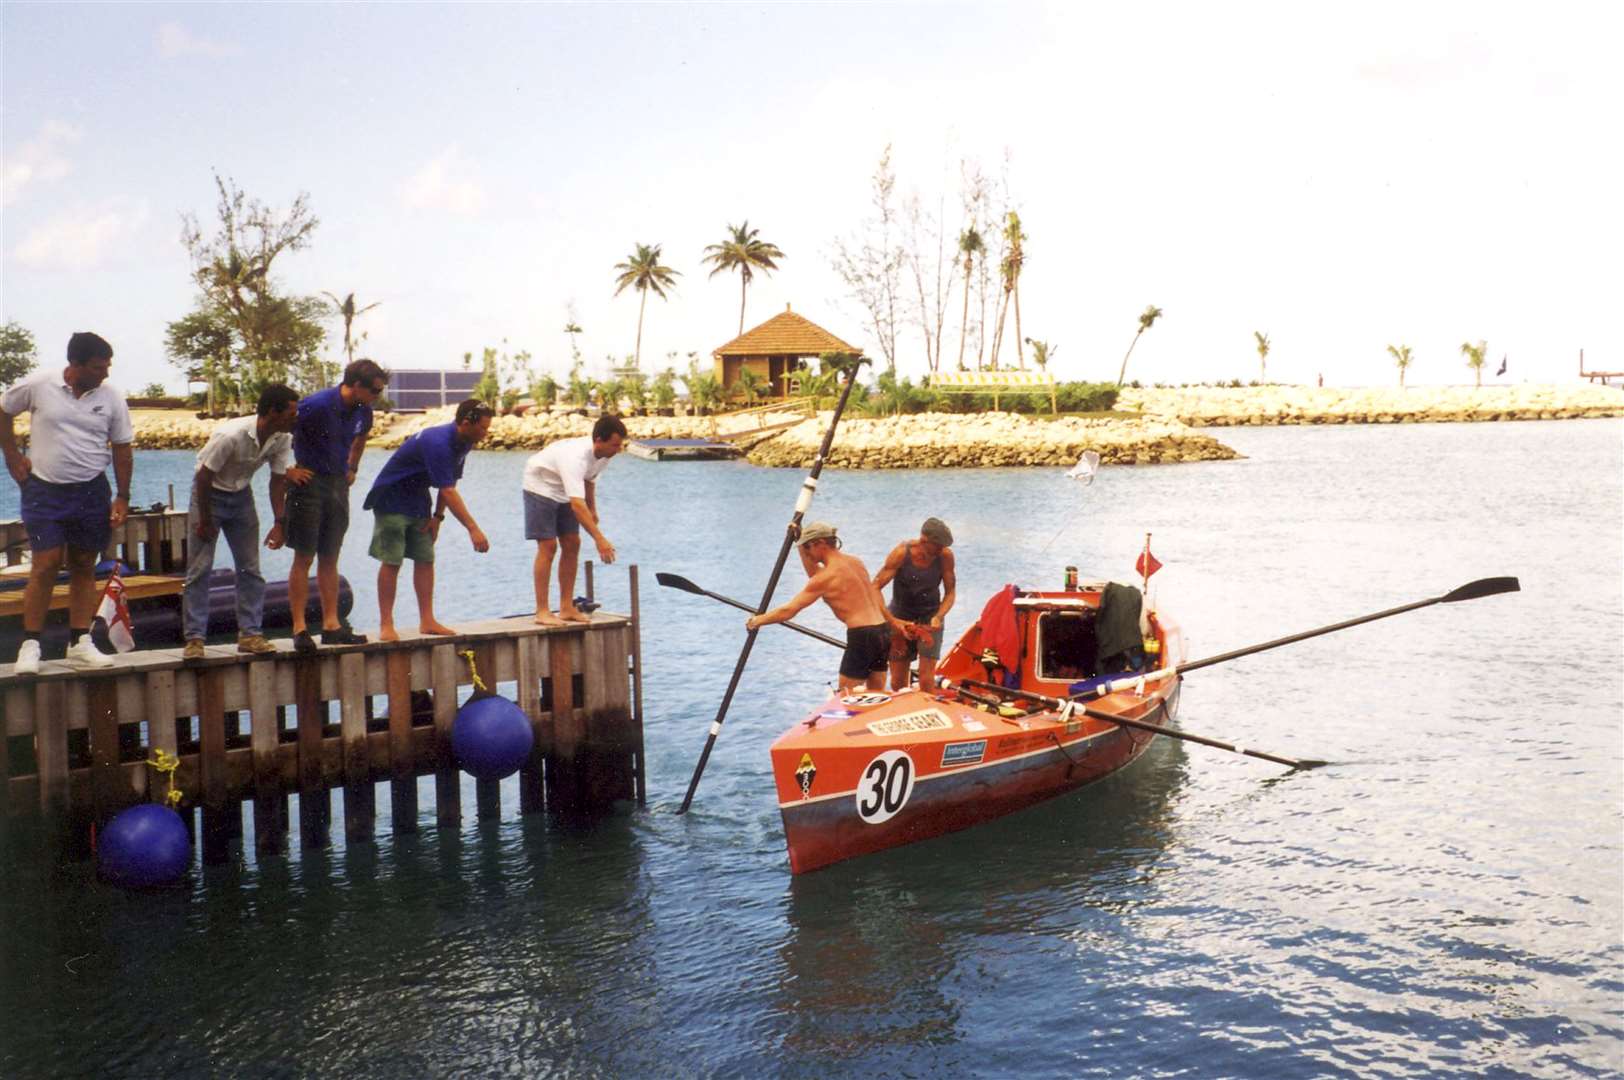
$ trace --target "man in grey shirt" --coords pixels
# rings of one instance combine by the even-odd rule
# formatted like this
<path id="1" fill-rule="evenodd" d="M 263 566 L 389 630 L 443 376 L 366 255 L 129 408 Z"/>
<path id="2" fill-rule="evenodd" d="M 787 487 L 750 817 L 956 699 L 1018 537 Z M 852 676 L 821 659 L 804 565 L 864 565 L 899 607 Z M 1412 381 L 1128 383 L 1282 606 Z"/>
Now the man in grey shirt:
<path id="1" fill-rule="evenodd" d="M 209 619 L 209 587 L 218 537 L 223 531 L 234 561 L 238 651 L 252 655 L 276 651 L 261 633 L 265 582 L 259 570 L 259 523 L 251 486 L 252 477 L 262 464 L 271 464 L 269 495 L 274 524 L 263 543 L 273 551 L 283 546 L 287 486 L 305 484 L 311 472 L 291 466 L 291 433 L 297 419 L 298 395 L 286 385 L 271 384 L 260 393 L 256 415 L 219 423 L 199 455 L 193 484 L 189 516 L 190 548 L 184 592 L 185 659 L 203 659 Z"/>
<path id="2" fill-rule="evenodd" d="M 64 369 L 48 369 L 26 378 L 0 394 L 0 446 L 8 470 L 21 489 L 21 513 L 28 535 L 31 554 L 30 576 L 24 593 L 23 636 L 14 671 L 19 675 L 39 672 L 42 634 L 60 566 L 66 561 L 70 577 L 68 601 L 70 638 L 66 659 L 85 667 L 108 668 L 114 661 L 96 648 L 88 632 L 96 605 L 95 567 L 114 530 L 128 517 L 133 458 L 133 428 L 124 395 L 107 381 L 113 353 L 111 345 L 94 333 L 78 332 L 70 336 Z M 31 414 L 29 455 L 23 455 L 17 444 L 12 418 L 24 412 Z M 106 467 L 113 464 L 117 487 L 116 497 L 107 482 Z"/>

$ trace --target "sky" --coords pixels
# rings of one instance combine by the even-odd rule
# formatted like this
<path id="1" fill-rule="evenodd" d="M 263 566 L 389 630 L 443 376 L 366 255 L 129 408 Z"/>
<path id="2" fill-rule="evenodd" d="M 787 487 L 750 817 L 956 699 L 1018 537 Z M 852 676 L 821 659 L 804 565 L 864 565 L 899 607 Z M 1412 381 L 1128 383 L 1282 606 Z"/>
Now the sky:
<path id="1" fill-rule="evenodd" d="M 1396 384 L 1388 344 L 1411 346 L 1410 384 L 1470 383 L 1460 344 L 1488 341 L 1487 382 L 1576 382 L 1581 347 L 1590 369 L 1624 370 L 1623 69 L 1615 56 L 1624 14 L 1619 4 L 1247 4 L 75 5 L 0 3 L 0 136 L 4 182 L 0 232 L 0 317 L 28 327 L 53 363 L 73 330 L 95 329 L 115 345 L 115 380 L 128 389 L 181 379 L 163 355 L 164 326 L 194 305 L 180 215 L 213 223 L 215 171 L 275 208 L 305 192 L 320 223 L 309 248 L 276 261 L 277 281 L 290 292 L 357 294 L 366 353 L 393 367 L 455 367 L 487 346 L 532 352 L 539 368 L 566 374 L 571 312 L 594 375 L 634 350 L 638 297 L 614 294 L 615 267 L 640 243 L 657 243 L 680 279 L 669 300 L 649 299 L 641 346 L 645 371 L 710 353 L 738 332 L 738 277 L 709 277 L 702 250 L 744 219 L 786 253 L 777 274 L 757 276 L 748 296 L 747 328 L 789 307 L 875 356 L 878 344 L 830 264 L 836 242 L 862 229 L 876 160 L 890 144 L 900 192 L 942 209 L 950 244 L 960 228 L 960 163 L 973 161 L 1006 187 L 1027 232 L 1021 302 L 1024 335 L 1053 344 L 1052 372 L 1064 379 L 1113 380 L 1146 305 L 1165 312 L 1134 349 L 1127 378 L 1170 383 L 1259 378 L 1254 331 L 1269 335 L 1268 377 L 1281 383 Z M 904 375 L 928 370 L 921 336 L 905 331 L 897 360 Z M 954 291 L 943 353 L 957 358 L 961 293 Z"/>

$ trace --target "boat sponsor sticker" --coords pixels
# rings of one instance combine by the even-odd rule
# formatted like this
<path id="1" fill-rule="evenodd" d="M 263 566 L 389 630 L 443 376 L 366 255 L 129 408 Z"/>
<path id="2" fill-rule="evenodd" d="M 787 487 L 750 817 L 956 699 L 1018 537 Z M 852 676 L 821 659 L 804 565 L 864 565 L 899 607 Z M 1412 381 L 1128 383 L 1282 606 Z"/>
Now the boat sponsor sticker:
<path id="1" fill-rule="evenodd" d="M 979 763 L 984 759 L 987 743 L 986 739 L 970 742 L 947 744 L 943 749 L 941 764 L 943 768 Z"/>
<path id="2" fill-rule="evenodd" d="M 810 753 L 804 753 L 795 772 L 795 776 L 798 782 L 803 800 L 808 799 L 817 771 Z"/>
<path id="3" fill-rule="evenodd" d="M 915 769 L 910 756 L 903 750 L 889 750 L 875 757 L 863 771 L 855 796 L 856 810 L 861 820 L 868 824 L 880 824 L 894 817 L 907 803 L 914 786 Z"/>
<path id="4" fill-rule="evenodd" d="M 890 695 L 882 692 L 868 692 L 858 694 L 848 695 L 840 698 L 840 704 L 855 708 L 868 708 L 886 704 L 891 700 Z"/>
<path id="5" fill-rule="evenodd" d="M 986 725 L 977 719 L 965 717 L 961 722 L 965 731 L 975 733 L 986 732 Z"/>
<path id="6" fill-rule="evenodd" d="M 870 722 L 867 727 L 872 734 L 885 736 L 907 734 L 936 730 L 947 730 L 953 727 L 953 721 L 939 709 L 932 708 Z"/>
<path id="7" fill-rule="evenodd" d="M 850 719 L 858 714 L 854 710 L 841 708 L 843 709 L 831 709 L 820 711 L 817 715 L 817 719 L 840 720 Z"/>

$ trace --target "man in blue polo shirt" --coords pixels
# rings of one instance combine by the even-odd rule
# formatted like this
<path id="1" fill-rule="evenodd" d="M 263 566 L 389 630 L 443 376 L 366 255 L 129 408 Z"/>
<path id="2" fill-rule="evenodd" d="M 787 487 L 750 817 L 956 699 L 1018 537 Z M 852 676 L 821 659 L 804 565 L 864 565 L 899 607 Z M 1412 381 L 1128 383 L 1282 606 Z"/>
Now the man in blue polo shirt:
<path id="1" fill-rule="evenodd" d="M 414 562 L 413 584 L 419 608 L 420 634 L 448 635 L 456 632 L 437 621 L 433 613 L 434 547 L 447 510 L 468 530 L 475 552 L 486 553 L 490 545 L 456 489 L 468 453 L 487 436 L 494 412 L 486 403 L 470 399 L 459 404 L 452 423 L 427 428 L 407 438 L 382 469 L 362 505 L 375 513 L 375 526 L 369 554 L 380 562 L 377 586 L 380 614 L 380 641 L 399 640 L 392 615 L 401 563 L 408 557 Z M 431 514 L 429 488 L 438 488 L 438 499 Z"/>
<path id="2" fill-rule="evenodd" d="M 366 639 L 340 623 L 338 557 L 349 522 L 349 494 L 372 422 L 372 406 L 388 384 L 388 373 L 371 359 L 360 359 L 346 366 L 341 384 L 318 392 L 300 400 L 292 442 L 295 465 L 313 472 L 310 480 L 290 493 L 287 500 L 286 542 L 295 552 L 288 584 L 294 645 L 298 652 L 313 652 L 318 647 L 306 627 L 309 567 L 315 561 L 322 614 L 322 645 L 365 643 Z"/>
<path id="3" fill-rule="evenodd" d="M 131 418 L 123 394 L 106 381 L 114 350 L 96 333 L 77 332 L 69 338 L 66 369 L 48 369 L 24 379 L 0 395 L 0 445 L 8 470 L 21 488 L 21 511 L 32 555 L 29 579 L 24 592 L 23 637 L 14 672 L 31 675 L 39 670 L 42 632 L 61 563 L 66 560 L 70 576 L 68 609 L 71 643 L 65 659 L 95 669 L 112 666 L 113 660 L 95 648 L 88 631 L 97 601 L 94 568 L 112 533 L 127 519 L 133 463 Z M 12 417 L 31 412 L 30 453 L 24 456 L 17 446 Z M 104 473 L 111 461 L 118 489 L 115 498 Z"/>

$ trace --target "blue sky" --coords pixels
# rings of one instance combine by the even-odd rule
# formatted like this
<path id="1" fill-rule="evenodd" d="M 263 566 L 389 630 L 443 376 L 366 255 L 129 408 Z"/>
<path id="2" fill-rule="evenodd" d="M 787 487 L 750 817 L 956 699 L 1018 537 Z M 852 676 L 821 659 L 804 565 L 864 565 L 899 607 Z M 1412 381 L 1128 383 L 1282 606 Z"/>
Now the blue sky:
<path id="1" fill-rule="evenodd" d="M 487 344 L 529 349 L 558 375 L 567 368 L 566 305 L 573 302 L 593 366 L 633 350 L 637 298 L 613 296 L 613 268 L 638 242 L 658 243 L 683 278 L 670 302 L 649 301 L 643 366 L 662 367 L 667 352 L 708 354 L 737 330 L 737 278 L 707 279 L 701 250 L 744 217 L 788 253 L 781 272 L 752 286 L 747 326 L 790 305 L 835 333 L 877 351 L 828 264 L 834 239 L 857 226 L 880 149 L 894 143 L 899 188 L 945 204 L 955 233 L 959 159 L 1006 173 L 1029 236 L 1021 296 L 1024 333 L 1057 344 L 1054 369 L 1065 378 L 1112 378 L 1143 307 L 1154 302 L 1167 313 L 1137 347 L 1129 377 L 1176 382 L 1257 376 L 1252 331 L 1271 335 L 1270 375 L 1283 381 L 1381 384 L 1396 381 L 1384 346 L 1412 345 L 1411 383 L 1469 382 L 1457 346 L 1470 338 L 1512 358 L 1508 381 L 1572 381 L 1581 346 L 1594 367 L 1624 368 L 1617 299 L 1624 294 L 1621 141 L 1615 132 L 1624 79 L 1611 52 L 1624 20 L 1615 5 L 752 5 L 49 5 L 2 5 L 4 200 L 0 229 L 0 314 L 30 327 L 53 360 L 73 329 L 97 329 L 116 345 L 116 378 L 128 388 L 176 377 L 162 355 L 163 326 L 192 306 L 178 215 L 212 219 L 214 169 L 276 207 L 305 190 L 321 223 L 311 248 L 277 263 L 287 289 L 347 293 L 383 305 L 363 318 L 367 352 L 396 367 L 452 366 Z M 903 337 L 903 372 L 925 371 L 918 335 Z M 946 353 L 956 354 L 958 303 L 952 303 Z"/>

